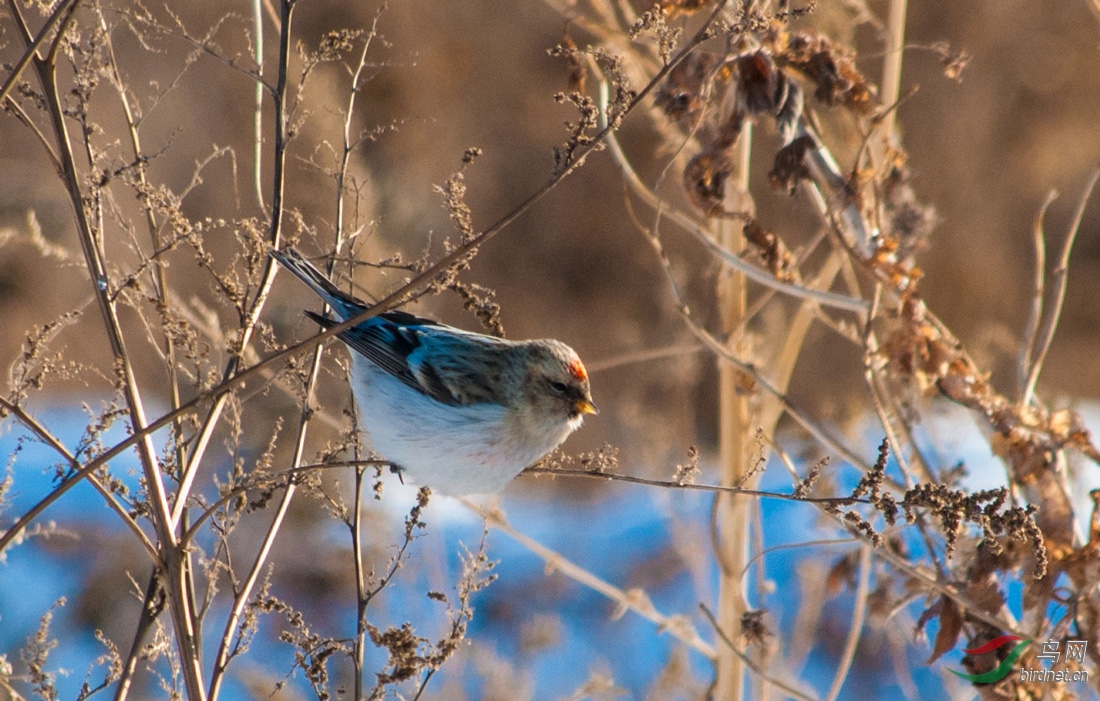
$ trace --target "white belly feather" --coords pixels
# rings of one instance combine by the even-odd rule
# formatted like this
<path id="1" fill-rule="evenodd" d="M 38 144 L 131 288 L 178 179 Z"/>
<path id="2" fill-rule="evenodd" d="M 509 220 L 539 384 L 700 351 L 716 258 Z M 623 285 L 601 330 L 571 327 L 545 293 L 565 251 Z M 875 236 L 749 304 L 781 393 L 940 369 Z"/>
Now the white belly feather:
<path id="1" fill-rule="evenodd" d="M 376 452 L 402 469 L 404 476 L 441 494 L 475 494 L 497 492 L 523 470 L 562 442 L 580 423 L 579 419 L 562 425 L 560 431 L 549 431 L 536 436 L 523 436 L 516 422 L 509 422 L 506 408 L 497 404 L 485 403 L 466 406 L 446 406 L 410 388 L 369 361 L 353 353 L 352 384 L 359 410 L 361 427 L 365 430 Z"/>

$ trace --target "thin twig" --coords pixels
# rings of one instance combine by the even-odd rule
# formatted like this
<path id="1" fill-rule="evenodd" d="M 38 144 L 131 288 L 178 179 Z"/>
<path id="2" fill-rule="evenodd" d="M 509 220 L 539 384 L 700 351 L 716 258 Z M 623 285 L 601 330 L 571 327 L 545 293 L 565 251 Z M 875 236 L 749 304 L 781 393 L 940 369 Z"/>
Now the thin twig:
<path id="1" fill-rule="evenodd" d="M 101 7 L 98 3 L 95 8 L 109 56 L 110 81 L 116 92 L 125 117 L 139 188 L 147 188 L 147 174 L 138 126 L 118 65 L 111 33 Z M 171 334 L 164 333 L 163 338 L 163 354 L 168 378 L 170 406 L 174 409 L 180 405 L 181 397 L 174 343 Z M 151 275 L 158 302 L 166 309 L 172 308 L 165 265 L 153 264 Z M 163 245 L 153 207 L 148 203 L 142 207 L 145 216 L 145 221 L 153 252 L 162 251 Z M 177 447 L 177 469 L 182 469 L 185 462 L 185 451 L 181 442 Z M 182 426 L 177 422 L 174 428 L 178 436 L 182 434 Z"/>
<path id="2" fill-rule="evenodd" d="M 703 351 L 706 347 L 697 343 L 690 343 L 625 353 L 602 360 L 585 363 L 587 369 L 590 374 L 609 370 L 632 364 L 693 354 Z"/>
<path id="3" fill-rule="evenodd" d="M 715 616 L 705 604 L 700 604 L 700 609 L 709 621 L 723 643 L 755 673 L 768 681 L 792 697 L 804 701 L 816 701 L 816 697 L 810 693 L 799 690 L 769 675 L 752 660 L 745 655 L 734 643 L 725 631 L 721 629 Z"/>
<path id="4" fill-rule="evenodd" d="M 579 477 L 629 483 L 662 488 L 690 491 L 698 491 L 770 498 L 790 501 L 807 502 L 839 506 L 871 502 L 862 498 L 840 497 L 802 497 L 798 495 L 729 486 L 688 483 L 682 483 L 644 478 L 631 475 L 577 469 L 540 467 L 536 465 L 525 469 L 520 475 L 541 475 Z"/>
<path id="5" fill-rule="evenodd" d="M 672 271 L 672 265 L 657 234 L 648 228 L 643 228 L 642 232 L 653 249 L 667 282 L 677 301 L 677 309 L 694 335 L 723 360 L 750 376 L 757 385 L 781 403 L 784 411 L 827 447 L 864 471 L 870 467 L 853 452 L 845 447 L 826 430 L 797 408 L 786 395 L 760 374 L 755 366 L 738 358 L 728 347 L 695 322 L 688 304 Z"/>
<path id="6" fill-rule="evenodd" d="M 883 66 L 883 76 L 881 84 L 882 104 L 895 105 L 899 100 L 904 50 L 903 51 L 906 24 L 907 0 L 891 0 L 888 13 L 886 33 L 886 45 Z M 893 140 L 894 124 L 896 120 L 896 109 L 890 109 L 880 120 L 887 143 Z"/>
<path id="7" fill-rule="evenodd" d="M 1019 395 L 1018 399 L 1025 404 L 1023 400 L 1032 366 L 1032 355 L 1034 351 L 1042 317 L 1045 293 L 1046 268 L 1046 240 L 1044 228 L 1044 222 L 1047 211 L 1057 197 L 1057 192 L 1051 189 L 1040 208 L 1033 229 L 1033 241 L 1035 252 L 1035 265 L 1032 303 L 1026 328 L 1022 341 L 1017 371 Z"/>
<path id="8" fill-rule="evenodd" d="M 262 165 L 263 161 L 263 100 L 265 92 L 265 86 L 263 81 L 264 57 L 264 28 L 262 8 L 262 0 L 252 0 L 251 6 L 253 41 L 253 59 L 256 65 L 256 78 L 254 86 L 253 115 L 253 186 L 257 204 L 261 211 L 267 211 L 263 193 Z"/>
<path id="9" fill-rule="evenodd" d="M 219 696 L 230 656 L 230 647 L 242 614 L 252 590 L 269 555 L 275 539 L 291 503 L 295 492 L 295 485 L 293 481 L 288 480 L 286 488 L 262 543 L 253 561 L 253 565 L 239 588 L 235 588 L 233 606 L 225 624 L 216 655 L 211 675 L 210 690 L 210 698 L 216 700 Z"/>
<path id="10" fill-rule="evenodd" d="M 787 543 L 771 546 L 766 548 L 760 547 L 750 560 L 746 563 L 739 576 L 742 580 L 747 576 L 750 568 L 769 554 L 782 551 L 836 545 L 851 545 L 861 542 L 855 538 L 837 538 L 835 539 L 818 539 L 801 542 Z"/>
<path id="11" fill-rule="evenodd" d="M 856 653 L 856 648 L 862 635 L 862 631 L 867 608 L 872 558 L 872 546 L 864 542 L 860 550 L 859 578 L 853 606 L 852 621 L 840 659 L 840 663 L 825 701 L 833 701 L 838 697 L 846 679 Z"/>
<path id="12" fill-rule="evenodd" d="M 607 136 L 608 149 L 628 184 L 635 193 L 650 206 L 691 234 L 722 262 L 756 282 L 770 289 L 798 298 L 816 301 L 823 305 L 854 312 L 866 312 L 868 303 L 864 300 L 781 280 L 771 273 L 756 267 L 728 250 L 717 241 L 709 231 L 687 215 L 676 209 L 665 209 L 660 197 L 647 187 L 633 169 L 618 143 L 614 133 L 610 132 Z M 600 81 L 600 125 L 606 128 L 607 118 L 608 84 L 606 79 Z"/>
<path id="13" fill-rule="evenodd" d="M 700 637 L 689 619 L 682 616 L 667 616 L 659 612 L 641 590 L 625 591 L 600 578 L 556 552 L 516 530 L 499 511 L 484 508 L 462 497 L 460 501 L 494 528 L 505 533 L 546 562 L 548 570 L 555 570 L 613 601 L 624 610 L 632 611 L 657 625 L 662 632 L 666 632 L 690 648 L 713 660 L 716 654 L 714 648 Z"/>
<path id="14" fill-rule="evenodd" d="M 80 464 L 76 457 L 43 425 L 20 406 L 0 396 L 0 408 L 16 417 L 21 423 L 52 449 L 74 470 L 79 470 Z M 127 510 L 101 482 L 95 475 L 89 475 L 89 479 L 94 487 L 104 498 L 109 508 L 119 516 L 145 549 L 154 564 L 160 564 L 160 557 L 156 548 Z"/>
<path id="15" fill-rule="evenodd" d="M 1071 253 L 1089 200 L 1100 176 L 1100 169 L 1096 169 L 1090 176 L 1079 201 L 1065 240 L 1057 265 L 1052 272 L 1053 304 L 1043 323 L 1037 348 L 1034 353 L 1034 362 L 1030 370 L 1022 401 L 1025 406 L 1030 403 L 1044 363 L 1060 320 L 1068 284 L 1068 270 Z"/>
<path id="16" fill-rule="evenodd" d="M 44 45 L 60 22 L 67 21 L 79 0 L 65 0 L 52 10 L 50 15 L 45 23 L 36 35 L 32 37 L 17 3 L 13 0 L 8 0 L 9 10 L 19 26 L 22 37 L 25 45 L 23 54 L 13 67 L 7 79 L 0 88 L 0 102 L 8 98 L 12 88 L 16 85 L 23 72 L 36 58 L 38 50 Z M 52 38 L 55 43 L 59 41 L 61 32 Z"/>
<path id="17" fill-rule="evenodd" d="M 10 110 L 15 117 L 33 132 L 46 153 L 55 172 L 61 177 L 63 173 L 63 167 L 52 144 L 40 128 L 25 111 L 22 106 L 9 95 L 3 101 L 4 109 Z"/>
<path id="18" fill-rule="evenodd" d="M 68 112 L 63 106 L 57 79 L 57 61 L 63 37 L 73 19 L 71 12 L 64 15 L 47 57 L 33 61 L 42 87 L 62 166 L 62 177 L 76 221 L 78 237 L 113 355 L 118 385 L 127 405 L 132 432 L 145 479 L 145 488 L 151 519 L 158 538 L 178 650 L 187 691 L 193 701 L 206 701 L 201 668 L 201 644 L 196 635 L 197 625 L 188 601 L 190 569 L 186 564 L 186 554 L 176 549 L 177 542 L 169 518 L 170 511 L 155 447 L 131 359 L 124 340 L 115 300 L 111 293 L 101 240 L 96 233 L 102 231 L 102 199 L 91 193 L 86 202 L 83 186 L 85 182 L 76 163 L 72 139 L 66 121 Z M 87 139 L 80 141 L 90 168 L 95 165 Z"/>
<path id="19" fill-rule="evenodd" d="M 363 681 L 367 634 L 365 610 L 366 592 L 366 573 L 364 565 L 362 507 L 362 492 L 364 488 L 365 467 L 357 467 L 355 471 L 352 523 L 350 525 L 357 600 L 360 604 L 357 608 L 356 631 L 353 658 L 355 671 L 354 686 L 356 699 L 363 699 Z"/>
<path id="20" fill-rule="evenodd" d="M 294 5 L 294 0 L 281 0 L 283 15 L 280 35 L 278 77 L 274 95 L 275 102 L 272 189 L 272 198 L 268 239 L 271 246 L 278 248 L 281 240 L 285 183 L 286 150 L 288 145 L 287 88 L 291 47 L 290 30 Z M 172 515 L 173 528 L 177 527 L 189 496 L 191 487 L 209 441 L 224 409 L 229 394 L 221 393 L 216 398 L 204 421 L 190 458 L 185 466 L 181 468 L 181 478 Z M 223 381 L 238 375 L 244 351 L 249 345 L 277 272 L 276 262 L 269 257 L 265 261 L 260 285 L 239 330 L 235 350 L 222 375 Z"/>
<path id="21" fill-rule="evenodd" d="M 124 661 L 121 673 L 116 685 L 114 701 L 126 701 L 132 686 L 132 681 L 141 657 L 141 651 L 144 640 L 162 611 L 165 604 L 164 592 L 157 567 L 152 567 L 142 602 L 142 608 L 129 651 Z"/>

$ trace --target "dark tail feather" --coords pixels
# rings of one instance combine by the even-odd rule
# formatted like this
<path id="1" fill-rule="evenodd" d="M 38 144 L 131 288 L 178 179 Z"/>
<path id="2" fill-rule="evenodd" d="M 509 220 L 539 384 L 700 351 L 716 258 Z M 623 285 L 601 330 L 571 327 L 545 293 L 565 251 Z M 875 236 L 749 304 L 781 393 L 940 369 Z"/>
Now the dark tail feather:
<path id="1" fill-rule="evenodd" d="M 305 309 L 304 314 L 314 321 L 324 329 L 328 329 L 341 323 L 337 320 Z"/>
<path id="2" fill-rule="evenodd" d="M 315 266 L 293 248 L 289 248 L 282 251 L 273 249 L 269 252 L 279 263 L 313 290 L 320 296 L 342 316 L 346 318 L 359 312 L 368 307 L 362 301 L 338 288 L 330 279 Z"/>

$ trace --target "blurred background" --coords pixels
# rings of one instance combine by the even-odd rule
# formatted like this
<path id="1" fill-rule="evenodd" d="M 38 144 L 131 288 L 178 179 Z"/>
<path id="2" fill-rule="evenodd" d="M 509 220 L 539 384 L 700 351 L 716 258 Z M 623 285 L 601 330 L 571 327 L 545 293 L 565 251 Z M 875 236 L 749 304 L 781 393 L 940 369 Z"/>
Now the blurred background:
<path id="1" fill-rule="evenodd" d="M 1100 20 L 1087 2 L 1042 3 L 1006 0 L 981 3 L 921 2 L 909 7 L 902 91 L 916 90 L 897 110 L 917 196 L 935 209 L 938 225 L 918 258 L 923 296 L 1005 393 L 1013 391 L 1019 340 L 1030 309 L 1035 260 L 1031 233 L 1048 190 L 1060 192 L 1046 218 L 1051 267 L 1088 176 L 1100 161 Z M 556 2 L 465 3 L 405 0 L 380 13 L 367 82 L 356 108 L 352 131 L 371 135 L 351 158 L 357 195 L 350 216 L 360 260 L 438 256 L 453 229 L 436 187 L 457 171 L 467 147 L 484 151 L 464 173 L 475 230 L 485 228 L 540 188 L 553 173 L 552 147 L 563 143 L 576 112 L 551 96 L 568 88 L 568 66 L 546 53 L 569 33 L 580 47 L 593 42 Z M 620 175 L 606 153 L 598 153 L 482 250 L 462 279 L 494 290 L 508 338 L 554 337 L 573 345 L 589 367 L 600 411 L 565 446 L 571 454 L 616 445 L 623 472 L 665 478 L 698 445 L 707 482 L 716 439 L 716 366 L 684 327 L 652 250 L 633 222 Z M 260 216 L 250 183 L 252 110 L 247 8 L 207 3 L 174 6 L 178 30 L 204 36 L 229 11 L 210 39 L 237 67 L 204 55 L 188 65 L 193 44 L 146 28 L 146 45 L 121 28 L 112 33 L 116 54 L 139 110 L 151 181 L 188 195 L 182 210 L 194 221 Z M 613 606 L 566 580 L 542 577 L 540 561 L 495 533 L 489 554 L 501 560 L 501 580 L 481 595 L 471 676 L 510 678 L 525 668 L 531 698 L 566 697 L 592 670 L 606 671 L 629 697 L 663 698 L 656 676 L 684 653 L 666 640 L 634 650 L 632 625 L 653 636 L 651 625 L 632 618 L 608 629 Z M 684 544 L 705 541 L 709 499 L 642 491 L 594 481 L 522 477 L 505 492 L 501 505 L 526 532 L 575 557 L 622 587 L 641 586 L 663 606 L 707 626 L 694 607 L 712 595 L 713 563 Z M 32 134 L 8 113 L 0 117 L 0 314 L 0 357 L 15 361 L 29 330 L 74 309 L 95 315 L 65 192 Z M 294 112 L 297 140 L 290 149 L 287 197 L 303 250 L 316 255 L 331 250 L 335 203 L 331 150 L 340 140 L 348 75 L 338 63 L 318 67 Z M 1065 313 L 1039 385 L 1039 396 L 1059 407 L 1100 395 L 1100 203 L 1086 209 L 1070 268 Z M 867 408 L 859 355 L 825 331 L 812 331 L 792 386 L 792 398 L 862 446 Z M 339 541 L 338 527 L 317 517 L 317 502 L 302 500 L 279 542 L 280 581 L 318 614 L 353 591 L 345 553 L 337 546 L 320 564 L 310 544 Z M 72 381 L 49 383 L 34 404 L 73 443 L 86 416 L 73 408 L 107 399 L 108 344 L 91 325 L 62 332 L 53 347 L 81 366 Z M 883 3 L 825 0 L 794 27 L 815 27 L 857 51 L 859 68 L 875 83 L 881 63 Z M 81 612 L 74 626 L 105 626 L 126 645 L 133 607 L 113 615 L 110 602 L 129 586 L 118 568 L 85 561 L 77 584 L 64 584 Z M 454 504 L 440 503 L 427 518 L 440 526 L 423 547 L 441 570 L 408 577 L 407 587 L 454 580 L 457 541 L 476 547 L 481 522 Z M 766 188 L 770 159 L 759 158 L 753 174 L 758 215 L 794 249 L 820 226 L 808 201 Z M 665 244 L 697 318 L 713 323 L 717 265 L 690 237 L 669 229 Z M 23 601 L 25 583 L 43 577 L 39 557 L 28 557 L 29 569 L 0 586 L 0 649 L 13 658 L 49 601 Z M 296 32 L 307 52 L 335 27 L 368 28 L 379 9 L 376 3 L 302 2 Z M 170 256 L 179 304 L 227 324 L 233 319 L 188 251 Z M 302 287 L 281 276 L 263 318 L 283 341 L 313 332 L 299 310 L 315 306 Z M 668 161 L 652 121 L 636 113 L 619 135 L 643 180 L 653 184 Z M 64 573 L 91 539 L 125 538 L 111 525 L 80 525 L 81 504 L 95 503 L 90 491 L 69 513 L 84 545 L 60 537 L 47 547 Z M 101 85 L 94 118 L 103 126 L 105 162 L 125 163 L 117 98 Z M 861 690 L 880 692 L 899 682 L 873 641 L 852 677 Z M 414 310 L 467 329 L 480 327 L 454 294 L 422 299 Z M 411 497 L 394 484 L 397 503 L 377 512 L 378 562 L 383 563 Z M 384 296 L 409 274 L 399 269 L 365 269 L 355 277 L 364 295 Z M 470 692 L 459 675 L 436 690 L 439 698 L 520 698 L 506 683 L 499 695 Z M 947 77 L 934 47 L 943 42 L 971 57 L 958 82 Z M 703 693 L 707 666 L 689 655 L 682 661 L 684 698 Z M 346 400 L 346 387 L 334 365 L 319 400 L 337 418 Z M 24 483 L 19 472 L 15 514 L 49 488 L 49 481 Z M 764 523 L 814 521 L 812 510 L 768 508 Z M 236 243 L 215 224 L 204 244 L 218 256 L 232 256 Z M 156 356 L 147 349 L 140 376 L 149 393 L 162 381 Z M 780 559 L 772 575 L 790 592 L 799 565 Z M 292 417 L 296 399 L 275 393 L 265 411 Z M 125 26 L 135 8 L 121 2 L 104 9 L 115 25 Z M 412 601 L 396 594 L 385 610 L 397 620 L 410 613 Z M 41 474 L 50 458 L 23 455 L 17 467 Z M 824 613 L 827 625 L 841 625 L 847 610 L 842 599 Z M 674 205 L 684 202 L 675 175 L 662 191 Z M 193 173 L 216 147 L 232 149 L 204 166 L 200 183 Z M 263 448 L 270 435 L 263 429 L 245 439 L 251 449 Z M 0 54 L 9 66 L 19 53 L 10 38 Z M 8 418 L 8 452 L 14 451 L 19 432 Z M 776 143 L 771 126 L 760 126 L 762 144 Z M 332 427 L 317 431 L 317 446 L 336 435 Z M 139 572 L 143 555 L 132 545 L 129 556 Z M 133 202 L 119 200 L 118 211 L 137 211 Z M 797 536 L 775 528 L 777 543 Z M 59 251 L 30 242 L 38 234 Z M 120 270 L 134 264 L 120 253 Z M 817 650 L 826 669 L 830 652 Z"/>

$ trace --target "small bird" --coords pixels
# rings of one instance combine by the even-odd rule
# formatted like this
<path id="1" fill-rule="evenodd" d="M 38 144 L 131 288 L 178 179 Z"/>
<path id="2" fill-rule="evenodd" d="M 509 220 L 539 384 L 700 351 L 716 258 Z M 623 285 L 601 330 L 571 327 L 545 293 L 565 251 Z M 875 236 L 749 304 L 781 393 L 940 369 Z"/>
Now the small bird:
<path id="1" fill-rule="evenodd" d="M 483 494 L 499 491 L 520 472 L 560 444 L 581 425 L 585 414 L 596 414 L 586 369 L 574 350 L 557 340 L 510 341 L 463 330 L 401 311 L 391 309 L 337 334 L 352 350 L 351 386 L 359 409 L 361 427 L 367 432 L 375 450 L 400 473 L 438 493 L 453 495 Z M 270 254 L 314 291 L 336 312 L 337 320 L 306 311 L 308 316 L 327 329 L 366 310 L 370 305 L 340 289 L 294 248 Z"/>

